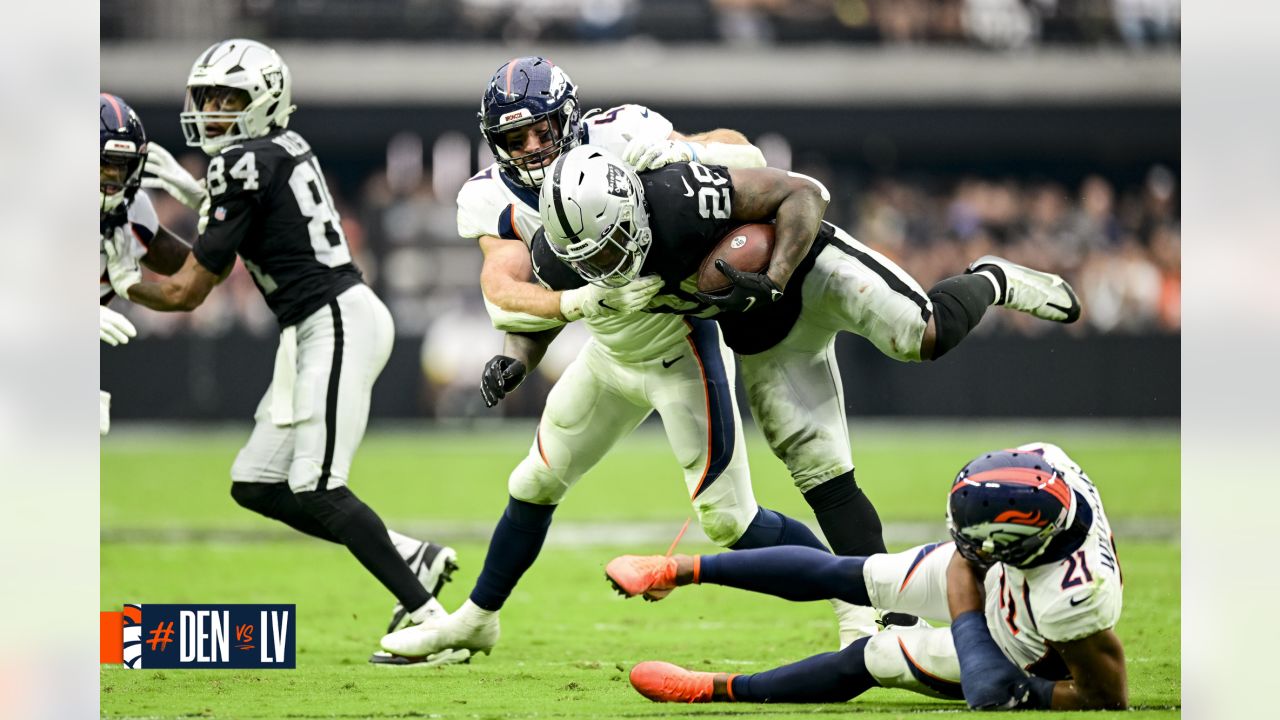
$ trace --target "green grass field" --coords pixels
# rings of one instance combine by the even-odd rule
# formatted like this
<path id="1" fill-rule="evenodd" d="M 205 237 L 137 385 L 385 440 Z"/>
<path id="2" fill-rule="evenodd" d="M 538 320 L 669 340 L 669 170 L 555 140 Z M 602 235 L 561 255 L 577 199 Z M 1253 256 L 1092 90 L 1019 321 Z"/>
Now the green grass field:
<path id="1" fill-rule="evenodd" d="M 370 667 L 365 661 L 383 630 L 392 600 L 343 549 L 308 539 L 282 539 L 275 524 L 237 508 L 228 495 L 227 470 L 249 426 L 241 432 L 129 433 L 126 428 L 104 439 L 102 453 L 101 609 L 116 610 L 125 602 L 279 602 L 299 605 L 297 671 L 130 671 L 107 665 L 100 671 L 104 717 L 322 718 L 405 717 L 667 717 L 693 715 L 768 717 L 847 713 L 879 719 L 963 708 L 899 691 L 875 690 L 848 704 L 822 706 L 750 705 L 677 706 L 652 704 L 630 690 L 625 671 L 642 659 L 663 659 L 699 668 L 752 672 L 836 648 L 834 619 L 826 603 L 798 604 L 717 587 L 689 588 L 656 605 L 619 599 L 602 579 L 603 564 L 616 553 L 666 549 L 612 544 L 608 532 L 586 545 L 549 544 L 502 612 L 504 638 L 494 653 L 460 667 L 394 669 Z M 1133 717 L 1178 717 L 1180 701 L 1180 550 L 1175 538 L 1179 511 L 1179 443 L 1175 429 L 1123 430 L 1122 426 L 853 425 L 858 477 L 890 525 L 904 521 L 934 523 L 941 538 L 944 491 L 957 468 L 979 451 L 1040 439 L 1056 441 L 1081 462 L 1099 485 L 1117 532 L 1126 583 L 1125 612 L 1118 631 L 1126 646 Z M 533 431 L 531 422 L 517 426 L 481 426 L 469 431 L 378 431 L 368 437 L 353 472 L 353 488 L 394 527 L 488 528 L 505 506 L 507 474 L 525 452 Z M 669 522 L 671 536 L 690 513 L 676 467 L 660 433 L 646 428 L 627 440 L 571 493 L 557 515 L 557 527 L 583 522 Z M 750 430 L 754 484 L 761 503 L 805 520 L 813 517 L 782 468 Z M 441 598 L 450 609 L 462 601 L 479 571 L 485 547 L 469 535 L 435 537 L 457 545 L 463 567 Z M 1142 539 L 1124 539 L 1125 526 L 1149 528 Z M 209 531 L 232 531 L 221 539 L 207 540 Z M 683 549 L 711 549 L 687 542 Z"/>

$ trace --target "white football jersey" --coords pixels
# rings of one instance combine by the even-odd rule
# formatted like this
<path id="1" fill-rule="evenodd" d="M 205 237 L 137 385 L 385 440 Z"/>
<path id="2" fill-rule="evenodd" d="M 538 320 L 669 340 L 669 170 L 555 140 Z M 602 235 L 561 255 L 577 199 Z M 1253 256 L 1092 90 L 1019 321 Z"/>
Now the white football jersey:
<path id="1" fill-rule="evenodd" d="M 1043 677 L 1061 676 L 1054 665 L 1061 662 L 1046 643 L 1076 640 L 1115 626 L 1122 610 L 1122 575 L 1111 530 L 1096 487 L 1060 447 L 1046 443 L 1032 443 L 1016 449 L 1040 453 L 1062 472 L 1067 483 L 1092 511 L 1092 523 L 1083 545 L 1062 561 L 1026 569 L 996 564 L 986 575 L 986 621 L 994 639 L 1007 656 L 1022 667 Z"/>
<path id="2" fill-rule="evenodd" d="M 537 191 L 519 185 L 503 174 L 496 162 L 469 179 L 459 191 L 457 223 L 459 235 L 465 238 L 489 236 L 523 241 L 527 248 L 540 225 Z M 612 318 L 591 318 L 584 321 L 607 353 L 623 362 L 638 362 L 669 355 L 672 345 L 683 343 L 690 329 L 679 315 L 636 313 Z M 658 113 L 639 105 L 622 105 L 606 111 L 592 111 L 583 119 L 587 141 L 621 156 L 630 138 L 668 139 L 673 129 L 672 123 Z M 557 321 L 548 321 L 548 327 L 556 325 Z"/>
<path id="3" fill-rule="evenodd" d="M 155 235 L 159 226 L 158 217 L 153 205 L 145 191 L 139 190 L 127 206 L 127 223 L 122 229 L 129 234 L 128 250 L 134 258 L 140 260 L 147 254 L 148 246 Z M 100 236 L 100 301 L 104 301 L 113 291 L 107 273 L 107 257 L 101 246 L 102 240 Z"/>

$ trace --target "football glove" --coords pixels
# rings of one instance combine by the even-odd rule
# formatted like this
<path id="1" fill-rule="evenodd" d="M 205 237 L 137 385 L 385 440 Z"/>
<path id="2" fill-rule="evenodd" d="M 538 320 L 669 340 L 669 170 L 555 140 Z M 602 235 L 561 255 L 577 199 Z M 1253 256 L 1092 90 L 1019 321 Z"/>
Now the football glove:
<path id="1" fill-rule="evenodd" d="M 637 173 L 660 168 L 672 163 L 693 161 L 699 157 L 698 151 L 702 149 L 699 144 L 682 141 L 675 141 L 667 139 L 657 140 L 648 140 L 634 137 L 625 147 L 622 156 L 623 161 L 630 165 Z"/>
<path id="2" fill-rule="evenodd" d="M 157 143 L 151 141 L 149 145 L 142 184 L 144 188 L 159 189 L 164 191 L 192 210 L 198 210 L 207 197 L 204 181 L 195 179 L 169 152 Z"/>
<path id="3" fill-rule="evenodd" d="M 136 337 L 137 332 L 135 327 L 125 316 L 106 307 L 100 305 L 100 340 L 112 346 L 127 344 L 130 338 Z"/>
<path id="4" fill-rule="evenodd" d="M 734 268 L 723 259 L 717 259 L 715 265 L 732 283 L 728 289 L 714 293 L 697 292 L 695 295 L 699 301 L 717 307 L 723 312 L 746 312 L 775 302 L 782 297 L 783 291 L 764 273 L 743 272 Z"/>
<path id="5" fill-rule="evenodd" d="M 142 268 L 135 257 L 129 251 L 129 236 L 124 228 L 116 228 L 111 234 L 102 239 L 102 250 L 107 256 L 107 277 L 111 282 L 112 289 L 125 300 L 129 300 L 129 289 L 142 281 Z"/>
<path id="6" fill-rule="evenodd" d="M 590 284 L 580 288 L 561 292 L 560 309 L 565 319 L 571 321 L 583 318 L 605 317 L 632 313 L 642 309 L 658 294 L 664 283 L 658 275 L 649 275 L 637 279 L 619 288 L 605 288 Z"/>
<path id="7" fill-rule="evenodd" d="M 207 226 L 211 209 L 211 197 L 206 193 L 198 210 L 197 235 L 203 235 Z"/>
<path id="8" fill-rule="evenodd" d="M 523 362 L 504 355 L 496 355 L 486 365 L 482 374 L 481 383 L 481 390 L 486 407 L 492 408 L 496 405 L 509 393 L 516 389 L 526 376 L 527 370 Z"/>

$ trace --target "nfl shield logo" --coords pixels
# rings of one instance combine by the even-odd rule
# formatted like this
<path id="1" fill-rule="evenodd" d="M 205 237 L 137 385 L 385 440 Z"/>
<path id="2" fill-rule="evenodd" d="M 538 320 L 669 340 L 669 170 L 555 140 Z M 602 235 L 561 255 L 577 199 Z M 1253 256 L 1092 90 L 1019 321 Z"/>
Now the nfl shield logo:
<path id="1" fill-rule="evenodd" d="M 220 221 L 225 220 L 227 213 L 226 207 L 219 206 L 215 211 L 213 216 L 215 220 Z"/>

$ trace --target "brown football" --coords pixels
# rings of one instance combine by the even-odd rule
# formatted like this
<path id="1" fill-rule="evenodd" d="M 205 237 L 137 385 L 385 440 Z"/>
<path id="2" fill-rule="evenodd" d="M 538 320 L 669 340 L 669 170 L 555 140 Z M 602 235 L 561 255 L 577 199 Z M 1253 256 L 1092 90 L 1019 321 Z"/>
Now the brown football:
<path id="1" fill-rule="evenodd" d="M 730 286 L 729 280 L 715 265 L 715 259 L 723 259 L 735 269 L 746 272 L 762 272 L 768 267 L 773 250 L 775 235 L 773 223 L 753 223 L 740 226 L 727 233 L 717 244 L 703 261 L 698 272 L 697 288 L 702 292 L 719 292 Z"/>

